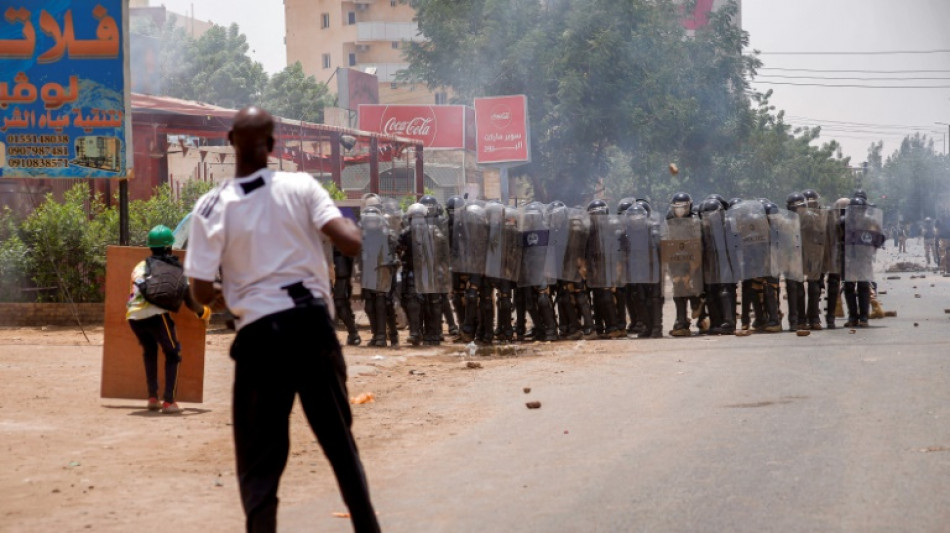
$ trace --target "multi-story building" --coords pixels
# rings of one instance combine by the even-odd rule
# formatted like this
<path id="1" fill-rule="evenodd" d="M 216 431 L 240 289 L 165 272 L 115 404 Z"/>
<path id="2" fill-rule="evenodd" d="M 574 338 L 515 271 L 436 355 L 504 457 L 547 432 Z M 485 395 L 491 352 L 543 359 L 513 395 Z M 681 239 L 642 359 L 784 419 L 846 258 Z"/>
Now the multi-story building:
<path id="1" fill-rule="evenodd" d="M 286 33 L 285 37 L 287 64 L 301 63 L 306 74 L 314 76 L 317 81 L 328 83 L 331 90 L 335 90 L 334 76 L 339 68 L 349 68 L 377 75 L 380 103 L 395 104 L 430 104 L 445 103 L 445 93 L 430 93 L 423 84 L 396 83 L 396 73 L 409 66 L 401 53 L 408 42 L 421 40 L 414 18 L 414 10 L 406 3 L 396 0 L 284 0 Z"/>

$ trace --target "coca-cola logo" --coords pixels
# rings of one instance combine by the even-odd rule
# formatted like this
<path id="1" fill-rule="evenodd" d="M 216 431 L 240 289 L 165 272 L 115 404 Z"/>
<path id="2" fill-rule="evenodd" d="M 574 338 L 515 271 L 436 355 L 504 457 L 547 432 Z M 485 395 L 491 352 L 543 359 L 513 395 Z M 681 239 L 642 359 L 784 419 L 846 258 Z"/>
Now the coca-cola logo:
<path id="1" fill-rule="evenodd" d="M 425 146 L 431 146 L 436 137 L 437 129 L 437 122 L 434 112 L 430 107 L 422 106 L 407 108 L 388 107 L 381 117 L 381 132 L 385 134 L 411 138 L 421 140 Z"/>
<path id="2" fill-rule="evenodd" d="M 512 117 L 512 112 L 510 107 L 506 104 L 499 104 L 492 107 L 489 118 L 491 123 L 494 128 L 501 129 L 507 128 L 511 121 Z"/>

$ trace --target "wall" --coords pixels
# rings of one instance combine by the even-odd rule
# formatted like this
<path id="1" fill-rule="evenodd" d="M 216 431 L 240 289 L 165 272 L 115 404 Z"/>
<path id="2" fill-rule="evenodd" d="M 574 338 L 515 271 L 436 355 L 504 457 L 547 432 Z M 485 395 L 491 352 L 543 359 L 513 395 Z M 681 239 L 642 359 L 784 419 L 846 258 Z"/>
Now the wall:
<path id="1" fill-rule="evenodd" d="M 104 303 L 84 303 L 73 306 L 68 304 L 52 303 L 0 303 L 0 327 L 61 326 L 77 326 L 77 313 L 79 321 L 85 326 L 94 325 L 102 325 L 104 316 Z"/>

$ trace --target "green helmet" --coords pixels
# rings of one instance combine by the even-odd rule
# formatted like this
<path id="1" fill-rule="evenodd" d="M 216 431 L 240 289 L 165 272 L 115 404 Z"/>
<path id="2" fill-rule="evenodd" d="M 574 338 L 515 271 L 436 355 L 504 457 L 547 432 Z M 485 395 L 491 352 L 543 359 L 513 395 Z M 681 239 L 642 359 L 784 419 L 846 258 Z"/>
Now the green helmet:
<path id="1" fill-rule="evenodd" d="M 146 243 L 149 248 L 163 248 L 172 246 L 175 239 L 171 229 L 163 225 L 157 225 L 150 230 L 146 239 Z"/>

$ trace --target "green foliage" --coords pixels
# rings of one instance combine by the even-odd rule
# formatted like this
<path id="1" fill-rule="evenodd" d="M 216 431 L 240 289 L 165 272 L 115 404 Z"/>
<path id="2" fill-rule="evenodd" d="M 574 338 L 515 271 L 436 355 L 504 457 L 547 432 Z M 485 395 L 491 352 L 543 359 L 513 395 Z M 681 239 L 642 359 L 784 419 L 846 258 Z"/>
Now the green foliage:
<path id="1" fill-rule="evenodd" d="M 37 209 L 23 220 L 18 220 L 7 207 L 0 211 L 0 301 L 102 302 L 107 245 L 119 244 L 118 207 L 107 207 L 100 195 L 90 196 L 88 186 L 80 184 L 67 191 L 62 202 L 56 202 L 50 194 Z M 159 186 L 149 200 L 129 202 L 130 245 L 144 246 L 147 231 L 159 223 L 174 228 L 190 210 L 199 196 L 211 188 L 210 183 L 194 181 L 182 187 L 181 199 L 174 199 L 167 185 Z"/>
<path id="2" fill-rule="evenodd" d="M 347 197 L 346 193 L 341 189 L 332 181 L 328 181 L 322 184 L 324 188 L 328 193 L 331 198 L 336 201 L 345 200 Z"/>
<path id="3" fill-rule="evenodd" d="M 676 5 L 669 1 L 611 0 L 529 2 L 420 0 L 415 2 L 418 27 L 427 40 L 411 44 L 405 55 L 411 65 L 401 79 L 425 81 L 430 88 L 451 87 L 457 102 L 470 104 L 475 96 L 519 94 L 527 95 L 533 163 L 511 169 L 512 178 L 526 177 L 536 198 L 545 202 L 556 198 L 572 204 L 584 204 L 602 182 L 612 198 L 633 195 L 663 201 L 680 189 L 698 198 L 714 191 L 724 195 L 759 195 L 782 199 L 789 191 L 809 186 L 831 194 L 845 188 L 840 182 L 852 178 L 836 142 L 814 147 L 820 130 L 794 129 L 768 103 L 769 94 L 751 93 L 748 83 L 761 64 L 757 57 L 740 52 L 748 45 L 748 34 L 732 22 L 738 15 L 738 5 L 729 2 L 711 16 L 710 24 L 687 37 Z M 670 162 L 678 163 L 680 173 L 672 177 L 667 169 Z"/>
<path id="4" fill-rule="evenodd" d="M 414 203 L 417 203 L 419 198 L 413 192 L 404 196 L 399 200 L 400 208 L 404 213 L 408 208 L 408 207 Z M 434 191 L 430 188 L 424 187 L 423 195 L 434 195 Z"/>
<path id="5" fill-rule="evenodd" d="M 109 217 L 103 217 L 106 207 L 100 195 L 90 196 L 86 184 L 79 184 L 66 192 L 63 203 L 57 203 L 49 194 L 41 206 L 27 217 L 20 230 L 23 245 L 29 250 L 27 266 L 33 284 L 41 290 L 36 294 L 39 301 L 67 302 L 93 302 L 102 301 L 102 284 L 105 272 L 105 248 L 108 242 Z"/>
<path id="6" fill-rule="evenodd" d="M 896 150 L 882 162 L 881 145 L 873 145 L 869 151 L 869 175 L 863 185 L 867 190 L 869 197 L 878 200 L 882 196 L 887 196 L 885 206 L 897 211 L 905 221 L 918 221 L 927 216 L 934 217 L 945 217 L 950 214 L 950 195 L 947 190 L 947 185 L 950 181 L 950 157 L 934 152 L 934 140 L 918 133 L 904 138 L 899 149 Z"/>
<path id="7" fill-rule="evenodd" d="M 302 66 L 299 61 L 287 67 L 281 72 L 274 75 L 267 83 L 263 93 L 262 106 L 276 116 L 317 123 L 323 123 L 323 111 L 325 107 L 333 105 L 335 99 L 330 93 L 326 84 L 316 82 L 315 78 L 304 74 Z"/>

